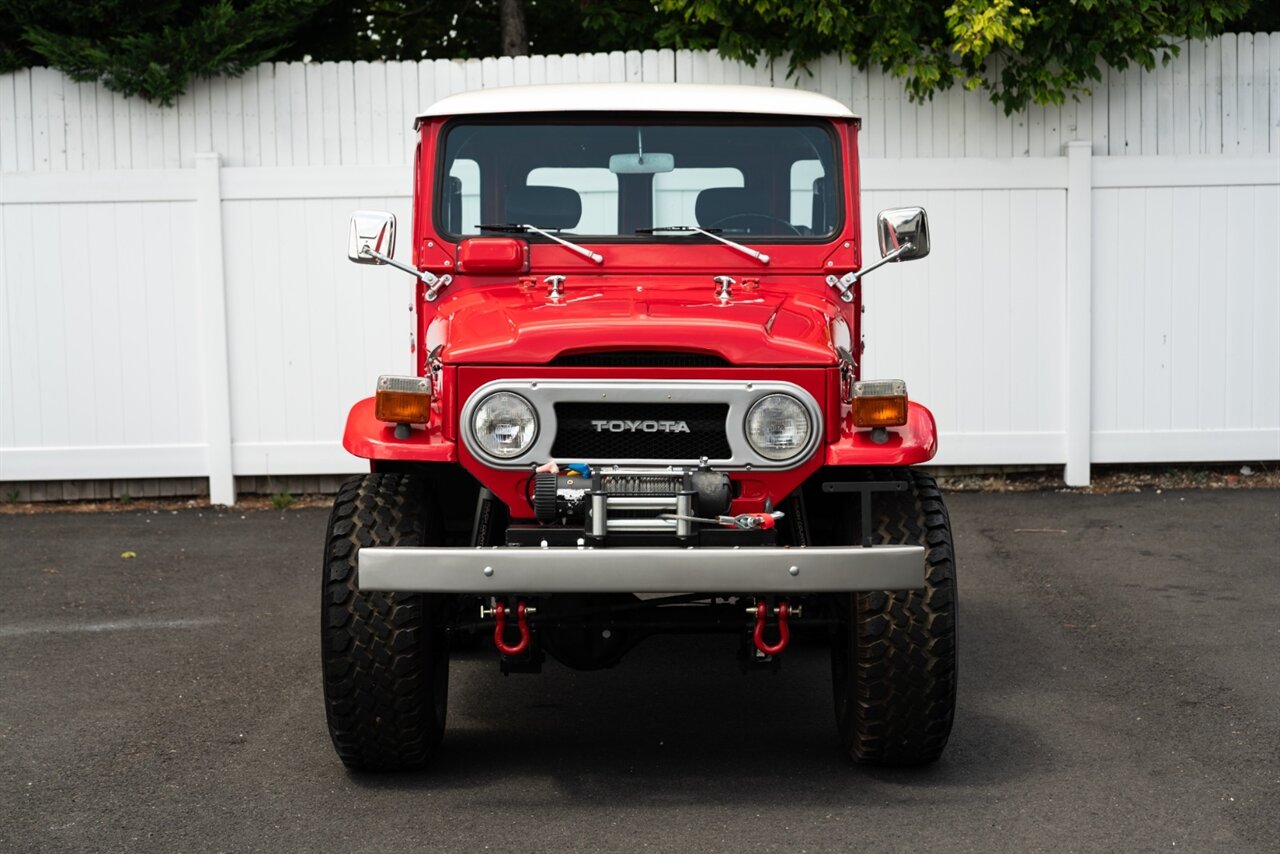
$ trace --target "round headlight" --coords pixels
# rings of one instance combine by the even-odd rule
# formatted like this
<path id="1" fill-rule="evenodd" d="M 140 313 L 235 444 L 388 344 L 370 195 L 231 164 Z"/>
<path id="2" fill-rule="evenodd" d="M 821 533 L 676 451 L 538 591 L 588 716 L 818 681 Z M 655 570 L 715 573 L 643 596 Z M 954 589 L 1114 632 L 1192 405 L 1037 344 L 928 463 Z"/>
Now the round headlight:
<path id="1" fill-rule="evenodd" d="M 748 412 L 746 420 L 746 436 L 751 447 L 762 456 L 775 461 L 786 460 L 800 453 L 807 447 L 812 429 L 810 417 L 799 401 L 787 394 L 770 394 L 757 401 Z"/>
<path id="2" fill-rule="evenodd" d="M 537 419 L 531 404 L 521 396 L 508 392 L 497 392 L 487 397 L 476 407 L 472 420 L 473 434 L 483 452 L 497 458 L 507 459 L 516 457 L 528 450 L 533 443 L 537 432 Z"/>

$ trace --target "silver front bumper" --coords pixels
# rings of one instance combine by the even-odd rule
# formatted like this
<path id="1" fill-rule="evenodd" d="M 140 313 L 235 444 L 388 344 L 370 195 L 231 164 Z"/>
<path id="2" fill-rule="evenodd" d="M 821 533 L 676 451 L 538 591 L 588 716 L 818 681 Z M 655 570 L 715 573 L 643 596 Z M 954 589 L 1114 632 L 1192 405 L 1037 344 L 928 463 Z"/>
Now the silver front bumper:
<path id="1" fill-rule="evenodd" d="M 912 589 L 924 586 L 924 547 L 887 545 L 870 547 L 756 548 L 622 548 L 596 549 L 556 548 L 364 548 L 359 553 L 358 587 L 371 591 L 489 594 L 597 592 L 618 593 L 814 593 Z"/>

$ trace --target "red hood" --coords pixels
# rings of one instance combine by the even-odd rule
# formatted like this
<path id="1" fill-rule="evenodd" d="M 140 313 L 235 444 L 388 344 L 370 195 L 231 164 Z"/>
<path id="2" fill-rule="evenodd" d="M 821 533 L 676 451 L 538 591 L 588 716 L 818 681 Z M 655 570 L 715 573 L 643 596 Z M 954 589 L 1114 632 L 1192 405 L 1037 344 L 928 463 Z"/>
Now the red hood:
<path id="1" fill-rule="evenodd" d="M 427 350 L 443 344 L 442 359 L 451 364 L 547 364 L 561 354 L 608 350 L 672 350 L 718 354 L 733 365 L 835 364 L 831 324 L 838 311 L 830 300 L 813 292 L 811 280 L 765 283 L 750 289 L 737 285 L 728 304 L 720 304 L 708 279 L 692 283 L 630 284 L 618 281 L 569 284 L 559 304 L 548 301 L 546 285 L 470 287 L 455 282 L 428 327 Z"/>

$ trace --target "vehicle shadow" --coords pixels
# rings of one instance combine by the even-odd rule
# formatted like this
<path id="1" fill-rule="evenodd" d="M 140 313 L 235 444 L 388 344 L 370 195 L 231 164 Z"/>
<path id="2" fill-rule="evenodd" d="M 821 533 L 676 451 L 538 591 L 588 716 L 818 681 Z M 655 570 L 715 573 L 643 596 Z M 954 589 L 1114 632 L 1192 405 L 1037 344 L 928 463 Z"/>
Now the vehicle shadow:
<path id="1" fill-rule="evenodd" d="M 1008 782 L 1045 769 L 1044 750 L 1028 730 L 972 696 L 983 688 L 963 689 L 950 745 L 939 764 L 917 769 L 878 769 L 855 765 L 841 755 L 832 709 L 829 658 L 825 645 L 793 646 L 781 671 L 742 673 L 735 658 L 737 639 L 722 637 L 653 638 L 632 652 L 615 670 L 584 673 L 570 671 L 549 659 L 541 676 L 502 676 L 488 651 L 454 658 L 448 730 L 436 761 L 421 773 L 383 776 L 351 773 L 350 782 L 362 788 L 448 791 L 491 786 L 495 778 L 548 780 L 558 797 L 586 803 L 791 803 L 844 805 L 911 794 L 913 788 L 928 788 L 932 799 L 952 795 L 965 801 L 986 783 Z"/>

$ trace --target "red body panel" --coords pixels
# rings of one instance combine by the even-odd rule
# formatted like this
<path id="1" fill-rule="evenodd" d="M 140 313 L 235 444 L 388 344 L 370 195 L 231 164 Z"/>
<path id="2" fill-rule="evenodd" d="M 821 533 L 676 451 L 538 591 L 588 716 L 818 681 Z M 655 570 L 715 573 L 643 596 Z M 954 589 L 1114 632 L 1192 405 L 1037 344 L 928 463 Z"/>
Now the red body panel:
<path id="1" fill-rule="evenodd" d="M 495 283 L 454 292 L 442 299 L 424 334 L 428 352 L 443 344 L 440 356 L 447 364 L 546 364 L 559 355 L 600 349 L 693 351 L 719 355 L 735 366 L 833 365 L 836 361 L 830 324 L 840 311 L 833 299 L 808 291 L 800 277 L 761 277 L 739 285 L 730 303 L 717 302 L 711 277 L 566 276 L 561 300 L 554 302 L 547 299 L 547 286 L 537 281 Z"/>
<path id="2" fill-rule="evenodd" d="M 355 456 L 373 460 L 433 462 L 455 462 L 458 458 L 455 443 L 444 438 L 438 425 L 433 425 L 427 429 L 414 429 L 407 439 L 396 439 L 394 433 L 394 426 L 377 420 L 374 413 L 375 398 L 362 399 L 350 410 L 343 439 L 343 447 Z"/>
<path id="3" fill-rule="evenodd" d="M 428 358 L 439 360 L 433 426 L 396 440 L 393 427 L 374 419 L 372 397 L 355 405 L 348 419 L 343 447 L 355 455 L 377 461 L 458 462 L 509 506 L 516 519 L 533 515 L 526 498 L 530 471 L 494 469 L 474 458 L 456 438 L 458 411 L 474 389 L 491 380 L 520 378 L 741 379 L 747 369 L 752 379 L 792 381 L 811 392 L 827 414 L 825 446 L 803 464 L 790 470 L 731 472 L 741 491 L 730 512 L 759 512 L 768 500 L 779 502 L 822 466 L 899 466 L 926 462 L 937 452 L 934 419 L 926 408 L 911 402 L 907 425 L 889 430 L 889 440 L 879 445 L 849 422 L 849 407 L 839 402 L 838 348 L 847 347 L 856 358 L 862 353 L 860 284 L 851 303 L 841 302 L 824 277 L 861 268 L 859 182 L 856 152 L 857 122 L 835 121 L 843 150 L 845 225 L 841 234 L 824 243 L 748 243 L 772 257 L 766 266 L 724 245 L 705 240 L 591 242 L 589 247 L 606 258 L 600 266 L 557 244 L 508 238 L 463 240 L 463 247 L 442 241 L 432 221 L 433 177 L 437 140 L 443 118 L 422 123 L 416 176 L 412 258 L 418 267 L 454 277 L 435 302 L 425 300 L 426 285 L 417 285 L 418 373 L 429 371 Z M 733 368 L 623 369 L 549 367 L 558 356 L 604 350 L 672 350 L 717 355 Z M 714 275 L 735 278 L 727 303 L 717 299 Z M 551 301 L 544 277 L 565 276 L 560 300 Z M 523 267 L 527 260 L 527 272 L 495 273 L 495 269 Z"/>
<path id="4" fill-rule="evenodd" d="M 888 440 L 882 444 L 872 443 L 869 431 L 857 430 L 849 420 L 848 407 L 839 407 L 832 392 L 840 383 L 837 369 L 762 369 L 752 372 L 753 379 L 791 382 L 802 387 L 823 404 L 824 411 L 832 414 L 826 429 L 828 444 L 807 462 L 795 468 L 782 471 L 731 472 L 741 491 L 730 512 L 760 512 L 770 498 L 776 505 L 822 466 L 897 466 L 924 463 L 936 454 L 936 433 L 932 414 L 924 407 L 911 401 L 906 425 L 888 430 Z M 343 446 L 354 455 L 375 460 L 435 462 L 458 462 L 509 506 L 516 519 L 533 515 L 527 498 L 531 471 L 520 469 L 494 469 L 470 454 L 465 446 L 444 437 L 457 435 L 457 406 L 442 406 L 436 415 L 442 419 L 429 430 L 414 430 L 408 439 L 395 439 L 393 426 L 375 421 L 372 398 L 357 403 L 349 417 Z M 448 373 L 455 392 L 449 398 L 464 401 L 479 387 L 496 379 L 523 379 L 525 374 L 541 379 L 741 379 L 741 369 L 592 369 L 507 366 L 464 367 Z"/>
<path id="5" fill-rule="evenodd" d="M 907 423 L 900 427 L 888 428 L 888 440 L 882 444 L 873 443 L 870 430 L 856 428 L 847 413 L 841 422 L 839 440 L 828 446 L 825 461 L 827 466 L 903 466 L 921 464 L 932 459 L 937 451 L 936 428 L 932 413 L 926 407 L 909 400 Z"/>
<path id="6" fill-rule="evenodd" d="M 413 226 L 413 262 L 420 268 L 454 275 L 454 281 L 435 303 L 424 300 L 425 284 L 417 283 L 417 341 L 431 342 L 428 329 L 439 314 L 456 313 L 461 306 L 453 302 L 460 296 L 497 292 L 496 298 L 510 295 L 512 287 L 545 296 L 545 276 L 566 275 L 564 303 L 570 303 L 582 293 L 644 288 L 651 294 L 669 288 L 692 288 L 698 299 L 684 302 L 713 302 L 713 276 L 728 275 L 737 280 L 733 293 L 742 294 L 758 284 L 761 290 L 782 289 L 797 301 L 825 303 L 844 318 L 851 333 L 853 354 L 861 351 L 861 288 L 856 288 L 854 302 L 841 303 L 825 283 L 826 274 L 841 274 L 862 267 L 860 227 L 860 179 L 857 157 L 857 121 L 832 120 L 840 142 L 844 185 L 844 226 L 840 234 L 823 243 L 748 243 L 770 255 L 772 261 L 765 266 L 726 246 L 706 240 L 635 241 L 612 243 L 591 242 L 589 247 L 606 258 L 600 266 L 558 244 L 532 241 L 529 246 L 529 272 L 524 275 L 472 275 L 458 269 L 458 246 L 442 240 L 433 220 L 434 173 L 439 135 L 448 118 L 437 118 L 420 123 Z M 484 358 L 489 364 L 514 361 L 536 363 L 526 352 L 509 350 L 504 356 Z M 595 347 L 612 344 L 611 330 L 601 329 L 602 316 L 597 315 Z M 654 330 L 653 348 L 670 347 L 669 338 Z M 443 341 L 421 347 L 423 362 L 418 371 L 425 371 L 425 357 Z M 770 364 L 797 363 L 772 359 L 734 364 Z M 511 320 L 492 315 L 495 326 Z M 583 318 L 591 312 L 590 307 L 581 306 Z M 496 349 L 501 338 L 495 334 L 493 344 Z M 472 346 L 460 339 L 458 347 Z M 830 365 L 834 356 L 822 360 Z"/>

